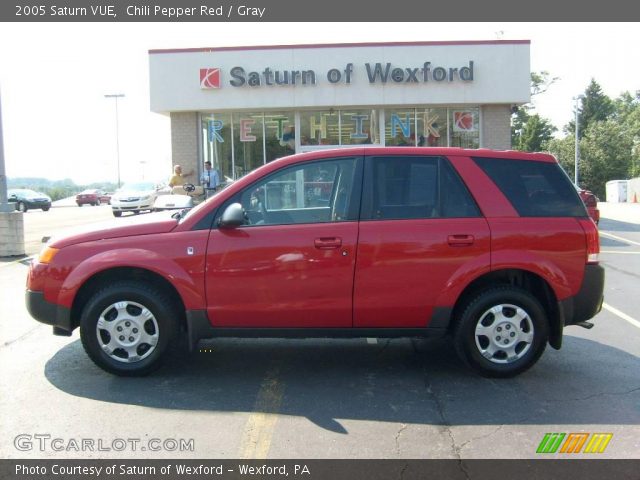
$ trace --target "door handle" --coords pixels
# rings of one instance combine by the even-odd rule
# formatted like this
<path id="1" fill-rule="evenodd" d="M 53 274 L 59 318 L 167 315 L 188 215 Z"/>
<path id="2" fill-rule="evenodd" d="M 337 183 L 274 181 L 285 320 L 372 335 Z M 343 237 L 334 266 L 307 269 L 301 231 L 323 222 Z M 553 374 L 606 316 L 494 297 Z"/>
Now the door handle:
<path id="1" fill-rule="evenodd" d="M 461 234 L 457 234 L 455 235 L 449 235 L 447 240 L 450 246 L 469 246 L 474 243 L 474 239 L 473 235 Z"/>
<path id="2" fill-rule="evenodd" d="M 342 243 L 341 238 L 337 237 L 324 237 L 320 238 L 316 238 L 314 242 L 315 247 L 319 249 L 335 249 L 341 247 Z"/>

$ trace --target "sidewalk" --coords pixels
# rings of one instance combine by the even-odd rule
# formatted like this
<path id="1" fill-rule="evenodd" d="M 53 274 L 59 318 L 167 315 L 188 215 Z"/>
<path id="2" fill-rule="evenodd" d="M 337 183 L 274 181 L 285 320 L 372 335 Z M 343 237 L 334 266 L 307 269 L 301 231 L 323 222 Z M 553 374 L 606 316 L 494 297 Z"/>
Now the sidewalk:
<path id="1" fill-rule="evenodd" d="M 599 202 L 598 205 L 602 218 L 610 219 L 629 223 L 640 224 L 640 203 L 615 203 Z"/>

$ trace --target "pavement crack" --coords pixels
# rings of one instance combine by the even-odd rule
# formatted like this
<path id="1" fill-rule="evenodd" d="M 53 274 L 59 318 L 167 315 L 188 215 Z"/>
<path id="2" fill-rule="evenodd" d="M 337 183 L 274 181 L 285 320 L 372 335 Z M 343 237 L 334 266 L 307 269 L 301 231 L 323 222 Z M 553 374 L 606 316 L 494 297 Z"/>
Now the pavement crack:
<path id="1" fill-rule="evenodd" d="M 28 331 L 16 338 L 12 340 L 7 341 L 0 345 L 0 348 L 4 348 L 7 347 L 24 339 L 31 335 L 31 334 L 43 326 L 44 325 L 36 325 Z"/>
<path id="2" fill-rule="evenodd" d="M 637 273 L 631 272 L 622 268 L 617 267 L 613 266 L 610 262 L 602 262 L 604 263 L 606 267 L 623 274 L 636 278 L 640 278 L 640 277 Z"/>
<path id="3" fill-rule="evenodd" d="M 396 452 L 396 453 L 399 457 L 401 453 L 400 441 L 400 437 L 404 431 L 408 428 L 408 424 L 401 423 L 401 427 L 398 431 L 395 436 Z M 401 476 L 402 478 L 402 473 Z"/>
<path id="4" fill-rule="evenodd" d="M 435 403 L 436 409 L 441 421 L 441 425 L 446 433 L 450 440 L 452 453 L 456 460 L 459 469 L 466 479 L 470 480 L 470 476 L 460 454 L 461 447 L 457 446 L 451 427 L 451 423 L 447 420 L 443 403 L 439 397 L 432 388 L 431 384 L 427 380 L 425 375 L 425 386 L 427 391 Z"/>
<path id="5" fill-rule="evenodd" d="M 400 471 L 400 480 L 403 480 L 404 478 L 404 474 L 408 467 L 408 463 L 405 463 Z"/>
<path id="6" fill-rule="evenodd" d="M 565 403 L 569 401 L 584 401 L 592 399 L 597 397 L 608 396 L 621 396 L 630 394 L 635 392 L 640 391 L 640 387 L 636 387 L 630 390 L 619 392 L 601 392 L 589 395 L 585 397 L 577 398 L 550 399 L 544 400 L 548 403 L 556 403 L 561 402 Z"/>
<path id="7" fill-rule="evenodd" d="M 480 440 L 485 439 L 494 435 L 504 427 L 504 425 L 499 425 L 499 426 L 489 433 L 475 437 L 472 438 L 462 443 L 458 448 L 458 452 L 460 452 L 469 444 L 476 441 Z"/>
<path id="8" fill-rule="evenodd" d="M 630 390 L 622 392 L 602 392 L 595 394 L 590 395 L 586 397 L 574 399 L 571 399 L 571 401 L 585 401 L 594 398 L 602 396 L 618 396 L 627 395 L 635 392 L 640 391 L 640 387 L 637 387 Z"/>

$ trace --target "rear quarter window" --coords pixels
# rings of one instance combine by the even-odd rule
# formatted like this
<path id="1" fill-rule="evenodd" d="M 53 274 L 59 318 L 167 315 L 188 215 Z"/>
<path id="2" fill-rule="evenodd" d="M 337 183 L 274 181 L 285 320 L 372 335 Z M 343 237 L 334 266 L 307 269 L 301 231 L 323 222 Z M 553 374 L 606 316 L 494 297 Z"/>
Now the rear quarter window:
<path id="1" fill-rule="evenodd" d="M 584 217 L 588 214 L 572 183 L 560 166 L 556 163 L 551 163 L 536 161 L 474 157 L 475 162 L 492 180 L 511 203 L 521 217 Z"/>

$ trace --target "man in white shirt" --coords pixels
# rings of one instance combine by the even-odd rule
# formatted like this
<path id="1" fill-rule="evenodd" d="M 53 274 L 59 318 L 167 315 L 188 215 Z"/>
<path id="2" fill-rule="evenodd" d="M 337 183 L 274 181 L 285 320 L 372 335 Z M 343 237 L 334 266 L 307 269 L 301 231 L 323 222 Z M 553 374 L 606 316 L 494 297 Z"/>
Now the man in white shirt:
<path id="1" fill-rule="evenodd" d="M 212 169 L 211 162 L 207 161 L 204 164 L 205 168 L 201 176 L 201 182 L 203 186 L 207 192 L 207 197 L 210 192 L 214 192 L 220 184 L 220 179 L 217 170 Z"/>

